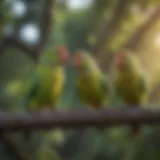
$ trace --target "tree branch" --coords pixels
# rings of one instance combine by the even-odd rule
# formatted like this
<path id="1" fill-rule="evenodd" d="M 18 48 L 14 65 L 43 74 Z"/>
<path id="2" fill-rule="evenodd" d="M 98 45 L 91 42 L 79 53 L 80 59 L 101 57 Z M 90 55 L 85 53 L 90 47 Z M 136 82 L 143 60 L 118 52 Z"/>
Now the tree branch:
<path id="1" fill-rule="evenodd" d="M 23 43 L 17 38 L 17 34 L 15 34 L 20 31 L 14 31 L 16 32 L 13 36 L 9 37 L 5 37 L 0 47 L 0 54 L 4 53 L 5 50 L 10 46 L 21 50 L 35 61 L 37 61 L 40 54 L 45 46 L 48 39 L 49 34 L 51 29 L 51 21 L 53 20 L 52 15 L 53 6 L 55 1 L 56 0 L 47 0 L 46 2 L 46 6 L 44 8 L 42 19 L 42 24 L 41 37 L 39 43 L 34 48 L 27 45 Z"/>
<path id="2" fill-rule="evenodd" d="M 143 124 L 160 124 L 160 110 L 154 110 L 126 108 L 125 109 L 121 108 L 122 109 L 103 109 L 99 111 L 82 109 L 80 110 L 72 110 L 68 111 L 58 110 L 53 111 L 47 110 L 43 112 L 37 112 L 25 114 L 13 114 L 4 112 L 0 112 L 0 130 L 9 132 L 14 132 L 22 130 L 25 131 L 32 130 L 49 129 L 58 127 L 65 128 L 81 128 L 91 126 L 95 126 L 99 127 L 100 126 L 116 125 Z"/>
<path id="3" fill-rule="evenodd" d="M 140 42 L 143 38 L 146 33 L 155 23 L 155 22 L 159 20 L 160 16 L 160 7 L 157 7 L 157 8 L 150 16 L 146 21 L 146 22 L 139 27 L 131 36 L 124 46 L 124 48 L 128 48 L 132 50 L 135 50 Z"/>
<path id="4" fill-rule="evenodd" d="M 26 54 L 30 56 L 33 60 L 37 60 L 38 57 L 37 56 L 34 51 L 34 49 L 27 45 L 22 43 L 22 42 L 15 37 L 10 37 L 6 40 L 7 42 L 6 43 L 10 45 L 10 46 L 21 50 Z"/>
<path id="5" fill-rule="evenodd" d="M 44 8 L 44 12 L 43 10 L 42 17 L 43 17 L 42 20 L 41 25 L 42 23 L 41 35 L 41 39 L 38 45 L 36 46 L 35 50 L 37 53 L 35 54 L 39 54 L 42 51 L 46 44 L 48 39 L 49 34 L 53 25 L 53 16 L 52 18 L 53 14 L 53 9 L 54 1 L 56 0 L 47 0 L 46 2 L 46 6 Z"/>
<path id="6" fill-rule="evenodd" d="M 127 0 L 118 0 L 115 10 L 115 13 L 114 11 L 113 15 L 109 21 L 104 22 L 103 27 L 100 27 L 100 31 L 98 31 L 97 38 L 96 36 L 97 41 L 95 45 L 94 44 L 92 48 L 91 49 L 92 53 L 97 54 L 101 53 L 104 47 L 105 44 L 109 42 L 111 37 L 112 37 L 117 33 L 117 29 L 119 26 L 124 17 L 125 13 L 126 14 L 128 10 L 128 4 L 130 4 L 130 0 L 126 1 Z"/>
<path id="7" fill-rule="evenodd" d="M 125 48 L 129 49 L 133 51 L 137 51 L 136 50 L 138 46 L 139 43 L 140 45 L 140 42 L 148 31 L 155 23 L 155 22 L 159 20 L 160 16 L 160 7 L 157 7 L 155 10 L 142 25 L 139 26 L 126 42 L 126 43 L 119 47 L 121 48 Z M 111 65 L 112 59 L 114 56 L 114 54 L 110 51 L 108 51 L 107 55 L 105 54 L 103 52 L 103 55 L 101 59 L 101 67 L 105 70 L 107 70 Z M 107 59 L 106 57 L 107 56 Z"/>

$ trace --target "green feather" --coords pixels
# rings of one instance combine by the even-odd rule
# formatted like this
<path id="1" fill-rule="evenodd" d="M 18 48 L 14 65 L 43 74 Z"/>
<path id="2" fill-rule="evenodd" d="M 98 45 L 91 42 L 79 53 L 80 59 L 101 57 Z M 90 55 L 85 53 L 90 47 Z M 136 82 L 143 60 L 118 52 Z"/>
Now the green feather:
<path id="1" fill-rule="evenodd" d="M 125 104 L 129 104 L 131 106 L 137 107 L 138 105 L 142 105 L 147 103 L 148 98 L 147 89 L 147 83 L 146 79 L 137 59 L 131 54 L 126 52 L 124 57 L 123 66 L 120 70 L 117 70 L 116 74 L 116 78 L 114 84 L 117 95 L 122 99 Z M 139 133 L 140 126 L 138 125 L 133 125 L 132 132 L 133 135 L 137 135 L 137 133 Z"/>
<path id="2" fill-rule="evenodd" d="M 32 75 L 32 83 L 30 83 L 30 87 L 28 87 L 28 91 L 26 97 L 26 101 L 25 105 L 28 110 L 30 111 L 29 106 L 28 108 L 31 98 L 35 97 L 37 90 L 39 86 L 39 82 L 40 78 L 37 72 L 34 72 Z"/>
<path id="3" fill-rule="evenodd" d="M 82 69 L 78 71 L 76 77 L 77 77 L 76 84 L 76 88 L 77 94 L 82 101 L 86 104 L 93 108 L 97 109 L 100 108 L 108 103 L 109 90 L 109 86 L 107 81 L 107 77 L 104 76 L 96 62 L 92 56 L 83 52 L 81 58 L 82 56 Z"/>
<path id="4" fill-rule="evenodd" d="M 50 52 L 46 52 L 40 59 L 40 62 L 35 69 L 31 75 L 30 79 L 29 77 L 28 85 L 26 86 L 27 90 L 26 97 L 26 102 L 25 104 L 28 111 L 35 111 L 43 109 L 45 107 L 50 107 L 54 108 L 63 90 L 65 81 L 65 72 L 64 67 L 60 62 L 60 60 L 56 52 L 54 53 Z M 25 136 L 27 137 L 25 138 L 29 138 L 29 132 L 26 132 Z"/>

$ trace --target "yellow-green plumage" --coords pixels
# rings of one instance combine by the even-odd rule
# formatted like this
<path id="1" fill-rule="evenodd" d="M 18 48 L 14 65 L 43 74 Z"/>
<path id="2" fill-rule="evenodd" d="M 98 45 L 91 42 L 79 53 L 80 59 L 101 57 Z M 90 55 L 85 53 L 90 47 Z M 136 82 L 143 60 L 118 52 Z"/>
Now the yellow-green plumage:
<path id="1" fill-rule="evenodd" d="M 147 88 L 146 77 L 145 79 L 144 73 L 141 68 L 138 60 L 135 56 L 128 52 L 125 52 L 122 56 L 123 61 L 121 65 L 122 65 L 121 68 L 117 69 L 116 76 L 114 84 L 117 95 L 122 99 L 124 103 L 134 107 L 137 107 L 135 106 L 146 104 L 148 99 Z M 135 128 L 135 133 L 138 128 L 137 126 L 137 129 Z"/>
<path id="2" fill-rule="evenodd" d="M 26 98 L 26 102 L 25 104 L 28 111 L 40 111 L 43 109 L 53 109 L 56 105 L 63 90 L 65 82 L 65 69 L 61 59 L 63 55 L 57 51 L 58 52 L 53 53 L 51 50 L 51 52 L 47 52 L 41 57 L 40 62 L 37 66 L 33 72 L 33 73 L 28 82 L 27 89 Z M 30 135 L 27 131 L 25 135 L 27 139 L 31 136 Z"/>
<path id="3" fill-rule="evenodd" d="M 31 81 L 31 85 L 35 85 L 36 86 L 31 86 L 31 92 L 33 92 L 33 94 L 30 98 L 28 105 L 29 110 L 35 110 L 40 109 L 44 107 L 54 107 L 63 89 L 65 77 L 64 68 L 61 66 L 57 66 L 53 68 L 52 68 L 49 66 L 40 66 L 36 69 L 35 76 L 35 80 L 32 82 Z M 32 83 L 34 83 L 35 81 L 35 84 Z M 37 77 L 37 81 L 36 79 Z"/>
<path id="4" fill-rule="evenodd" d="M 31 111 L 33 111 L 41 109 L 45 107 L 55 107 L 56 104 L 60 96 L 64 86 L 65 80 L 65 73 L 64 66 L 60 63 L 60 59 L 57 53 L 52 53 L 49 52 L 48 54 L 44 55 L 41 59 L 40 63 L 35 69 L 31 78 L 30 79 L 27 90 L 26 102 L 27 108 Z"/>
<path id="5" fill-rule="evenodd" d="M 76 71 L 76 90 L 79 97 L 82 101 L 91 107 L 95 109 L 99 109 L 100 108 L 108 103 L 109 93 L 109 87 L 107 82 L 107 78 L 104 76 L 96 62 L 92 56 L 86 53 L 81 53 L 81 69 Z"/>
<path id="6" fill-rule="evenodd" d="M 144 76 L 144 74 L 137 61 L 130 55 L 128 57 L 128 68 L 130 69 L 118 71 L 117 70 L 115 82 L 115 87 L 118 94 L 124 101 L 126 103 L 135 105 L 138 104 L 143 104 L 147 103 L 147 85 L 146 80 Z M 127 52 L 126 54 L 128 54 Z"/>
<path id="7" fill-rule="evenodd" d="M 137 75 L 130 75 L 132 76 L 127 75 L 124 73 L 118 73 L 117 78 L 115 84 L 116 90 L 119 96 L 123 99 L 125 103 L 133 105 L 140 104 L 145 104 L 147 101 L 147 95 L 145 87 L 143 83 L 145 83 L 143 77 L 141 77 L 140 73 L 137 73 Z"/>

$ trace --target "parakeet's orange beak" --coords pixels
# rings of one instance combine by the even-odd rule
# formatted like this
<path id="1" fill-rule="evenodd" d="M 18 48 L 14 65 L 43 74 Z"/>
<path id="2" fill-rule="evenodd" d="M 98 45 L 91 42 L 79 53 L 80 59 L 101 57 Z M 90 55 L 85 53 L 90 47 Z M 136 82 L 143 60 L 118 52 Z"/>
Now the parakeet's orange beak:
<path id="1" fill-rule="evenodd" d="M 59 46 L 58 48 L 57 46 L 57 49 L 60 55 L 60 59 L 62 64 L 64 65 L 68 62 L 69 58 L 69 54 L 67 49 L 65 49 L 67 48 L 63 46 Z"/>
<path id="2" fill-rule="evenodd" d="M 75 53 L 73 57 L 73 64 L 78 70 L 80 68 L 81 64 L 80 55 L 82 54 L 78 51 L 76 52 Z"/>
<path id="3" fill-rule="evenodd" d="M 121 69 L 123 64 L 123 58 L 124 60 L 123 55 L 123 53 L 117 53 L 115 56 L 114 62 L 115 66 L 117 69 Z"/>

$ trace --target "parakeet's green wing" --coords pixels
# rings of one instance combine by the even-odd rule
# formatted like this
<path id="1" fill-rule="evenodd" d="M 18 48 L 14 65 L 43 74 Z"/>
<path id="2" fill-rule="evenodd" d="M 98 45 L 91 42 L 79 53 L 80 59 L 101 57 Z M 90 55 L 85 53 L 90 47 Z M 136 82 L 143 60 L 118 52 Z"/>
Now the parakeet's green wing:
<path id="1" fill-rule="evenodd" d="M 28 85 L 29 85 L 27 89 L 27 93 L 25 103 L 25 109 L 26 107 L 27 111 L 31 111 L 31 108 L 29 107 L 31 99 L 35 97 L 37 92 L 37 90 L 39 86 L 39 82 L 40 78 L 37 72 L 34 71 L 31 76 L 31 78 Z M 25 139 L 29 140 L 30 136 L 31 136 L 31 132 L 29 130 L 28 132 L 24 132 Z"/>
<path id="2" fill-rule="evenodd" d="M 147 84 L 146 77 L 143 75 L 141 75 L 140 80 L 140 87 L 141 97 L 142 95 L 141 100 L 141 104 L 143 104 L 147 103 L 147 98 L 148 100 L 147 93 Z"/>
<path id="3" fill-rule="evenodd" d="M 147 89 L 147 85 L 145 77 L 142 75 L 140 78 L 140 88 L 142 92 L 145 92 Z"/>
<path id="4" fill-rule="evenodd" d="M 103 94 L 106 95 L 109 93 L 109 86 L 107 80 L 105 76 L 102 76 L 100 83 L 101 85 L 100 84 Z"/>
<path id="5" fill-rule="evenodd" d="M 31 98 L 32 98 L 36 95 L 38 87 L 39 87 L 39 82 L 40 78 L 38 73 L 37 72 L 33 72 L 32 74 L 32 78 L 30 84 L 29 85 L 31 86 L 29 86 L 26 98 L 26 103 L 25 104 L 27 109 L 30 110 L 30 107 L 28 107 L 31 100 Z"/>
<path id="6" fill-rule="evenodd" d="M 102 97 L 101 98 L 103 99 L 103 103 L 104 105 L 108 104 L 108 100 L 110 97 L 109 96 L 110 88 L 109 90 L 109 85 L 107 81 L 107 77 L 106 76 L 102 76 L 102 78 L 100 80 L 101 94 Z"/>

